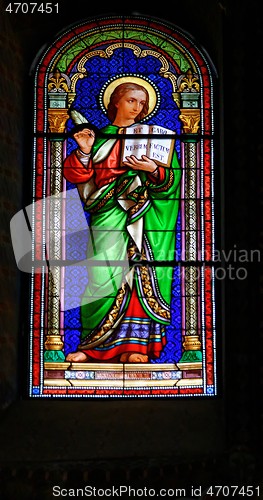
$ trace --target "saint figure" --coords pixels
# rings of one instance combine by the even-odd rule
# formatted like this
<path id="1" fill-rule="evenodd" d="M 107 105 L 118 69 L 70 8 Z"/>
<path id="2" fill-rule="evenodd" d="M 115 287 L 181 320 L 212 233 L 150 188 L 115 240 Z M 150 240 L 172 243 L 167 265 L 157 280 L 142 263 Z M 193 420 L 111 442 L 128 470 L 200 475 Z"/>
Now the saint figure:
<path id="1" fill-rule="evenodd" d="M 97 136 L 92 127 L 85 125 L 73 135 L 78 147 L 64 161 L 64 175 L 67 180 L 76 185 L 86 210 L 90 213 L 91 236 L 88 245 L 88 258 L 106 256 L 101 266 L 91 266 L 88 270 L 88 282 L 81 307 L 82 334 L 77 351 L 67 354 L 66 360 L 76 362 L 99 362 L 144 363 L 158 358 L 166 343 L 166 326 L 170 324 L 171 317 L 170 308 L 173 273 L 172 261 L 175 255 L 176 235 L 176 227 L 179 205 L 181 171 L 175 149 L 170 165 L 160 166 L 145 155 L 138 157 L 134 155 L 127 156 L 125 162 L 121 163 L 122 134 L 123 129 L 141 121 L 149 114 L 149 94 L 145 86 L 127 81 L 116 86 L 110 97 L 107 112 L 110 124 L 103 128 Z M 118 263 L 124 262 L 127 256 L 130 266 L 124 277 L 121 267 Z M 159 260 L 169 262 L 164 266 L 154 264 Z M 121 239 L 112 237 L 115 231 L 122 235 Z"/>

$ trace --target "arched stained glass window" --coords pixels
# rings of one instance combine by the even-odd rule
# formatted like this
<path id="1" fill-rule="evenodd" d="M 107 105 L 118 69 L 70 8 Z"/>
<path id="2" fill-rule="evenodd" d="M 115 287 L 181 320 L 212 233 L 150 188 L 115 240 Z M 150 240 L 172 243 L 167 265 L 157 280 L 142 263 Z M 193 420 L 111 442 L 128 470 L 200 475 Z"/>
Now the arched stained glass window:
<path id="1" fill-rule="evenodd" d="M 214 288 L 214 129 L 213 86 L 216 73 L 207 55 L 186 32 L 165 22 L 138 16 L 124 17 L 110 16 L 82 22 L 62 32 L 39 58 L 35 72 L 33 183 L 32 206 L 26 209 L 32 227 L 33 247 L 30 320 L 30 376 L 29 393 L 31 397 L 168 397 L 216 395 L 215 293 Z"/>

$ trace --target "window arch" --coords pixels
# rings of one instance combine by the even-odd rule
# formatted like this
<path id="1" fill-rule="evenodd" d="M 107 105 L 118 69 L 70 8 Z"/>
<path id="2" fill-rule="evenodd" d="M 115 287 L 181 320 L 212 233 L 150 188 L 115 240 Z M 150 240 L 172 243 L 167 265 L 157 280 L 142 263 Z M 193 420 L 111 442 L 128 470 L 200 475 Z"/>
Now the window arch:
<path id="1" fill-rule="evenodd" d="M 32 212 L 33 268 L 31 283 L 30 356 L 29 396 L 102 397 L 168 397 L 216 395 L 216 368 L 214 206 L 214 118 L 213 89 L 216 73 L 208 56 L 189 35 L 177 27 L 161 21 L 138 16 L 123 17 L 109 16 L 85 21 L 67 29 L 42 53 L 35 71 L 33 182 Z M 128 179 L 122 166 L 121 177 L 124 185 L 111 176 L 105 184 L 105 140 L 112 152 L 126 137 L 111 127 L 107 113 L 109 98 L 114 88 L 125 82 L 139 83 L 141 88 L 146 88 L 150 99 L 148 112 L 140 124 L 155 127 L 146 130 L 158 138 L 155 147 L 166 149 L 167 143 L 158 136 L 160 129 L 174 145 L 174 159 L 164 166 L 157 162 L 157 172 L 138 175 L 140 184 L 136 185 L 136 177 Z M 88 246 L 95 233 L 95 244 L 100 248 L 101 227 L 109 249 L 117 237 L 118 247 L 124 248 L 120 266 L 116 266 L 116 254 L 108 253 L 104 259 L 104 264 L 87 261 Z M 87 292 L 93 274 L 99 277 L 99 269 L 111 273 L 111 290 L 91 299 L 91 291 Z M 78 145 L 73 133 L 92 126 L 100 144 L 93 147 L 91 158 Z M 119 356 L 127 351 L 118 351 L 124 337 L 148 360 L 134 363 Z M 84 192 L 90 182 L 89 172 L 92 167 L 97 189 L 88 197 Z M 68 357 L 81 347 L 88 356 L 83 363 Z M 123 227 L 120 219 L 114 223 L 112 199 L 125 219 Z M 118 280 L 120 275 L 125 278 L 126 291 Z M 75 169 L 75 177 L 67 174 Z M 100 181 L 98 171 L 104 175 Z M 78 159 L 72 163 L 74 154 Z M 132 186 L 128 192 L 125 186 Z"/>

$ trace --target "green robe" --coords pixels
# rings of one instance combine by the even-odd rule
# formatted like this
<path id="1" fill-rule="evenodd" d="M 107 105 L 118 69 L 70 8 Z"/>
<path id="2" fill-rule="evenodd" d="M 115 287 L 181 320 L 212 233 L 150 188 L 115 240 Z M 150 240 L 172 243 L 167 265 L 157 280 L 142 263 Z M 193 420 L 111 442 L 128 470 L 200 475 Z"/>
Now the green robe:
<path id="1" fill-rule="evenodd" d="M 151 181 L 147 173 L 128 169 L 115 180 L 92 194 L 87 201 L 86 208 L 91 214 L 91 235 L 88 248 L 88 284 L 82 300 L 81 315 L 83 328 L 80 349 L 92 349 L 102 345 L 116 331 L 127 309 L 131 295 L 132 288 L 136 287 L 137 295 L 144 310 L 151 319 L 163 325 L 170 324 L 170 307 L 176 239 L 176 228 L 180 199 L 180 189 L 181 171 L 176 152 L 174 151 L 171 164 L 165 171 L 165 177 L 162 183 Z M 100 161 L 110 157 L 110 153 L 117 139 L 104 137 L 96 140 L 93 149 L 93 169 L 99 168 Z M 103 129 L 104 134 L 115 134 L 119 131 L 117 127 L 110 125 Z M 165 261 L 166 265 L 145 265 L 145 259 L 152 261 Z M 130 235 L 134 232 L 139 236 L 137 241 Z M 127 205 L 124 210 L 123 203 Z M 138 244 L 139 239 L 143 244 Z M 134 265 L 136 261 L 140 264 Z"/>

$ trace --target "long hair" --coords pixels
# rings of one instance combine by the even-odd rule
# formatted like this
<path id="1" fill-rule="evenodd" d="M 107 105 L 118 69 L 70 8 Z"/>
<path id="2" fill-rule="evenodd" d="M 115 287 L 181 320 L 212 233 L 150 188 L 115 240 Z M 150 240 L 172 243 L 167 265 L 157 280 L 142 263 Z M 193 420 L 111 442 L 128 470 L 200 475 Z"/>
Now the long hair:
<path id="1" fill-rule="evenodd" d="M 117 113 L 116 105 L 123 96 L 130 90 L 139 90 L 145 92 L 145 103 L 141 112 L 137 116 L 135 121 L 138 122 L 144 118 L 148 114 L 149 106 L 149 95 L 147 89 L 142 86 L 135 83 L 127 83 L 120 84 L 116 87 L 111 95 L 107 111 L 108 118 L 112 122 L 114 121 Z"/>

